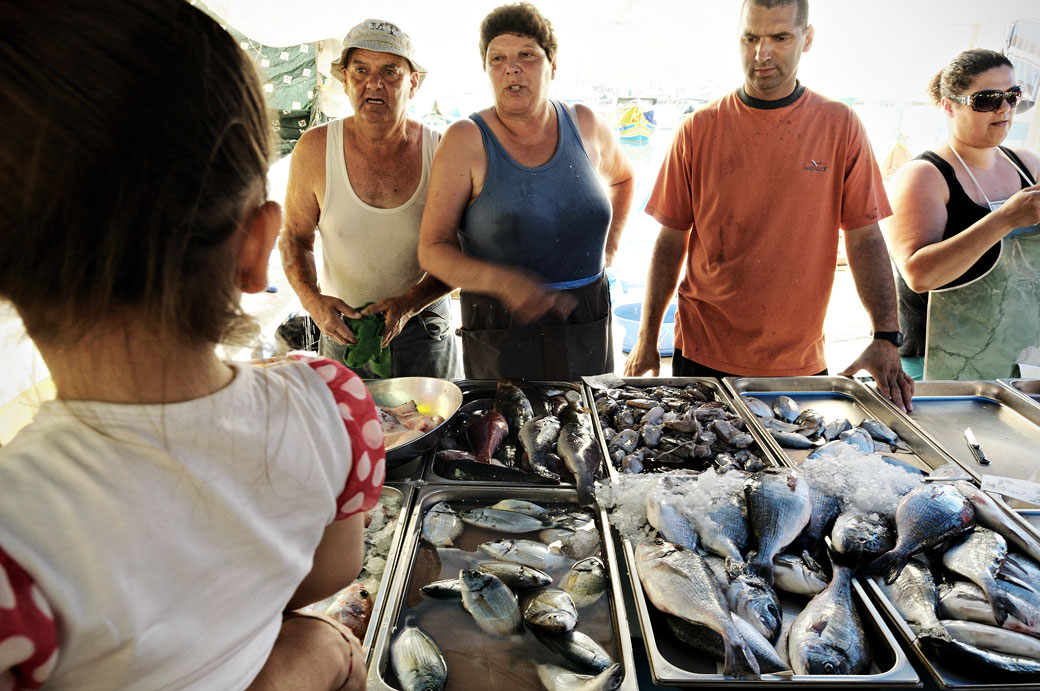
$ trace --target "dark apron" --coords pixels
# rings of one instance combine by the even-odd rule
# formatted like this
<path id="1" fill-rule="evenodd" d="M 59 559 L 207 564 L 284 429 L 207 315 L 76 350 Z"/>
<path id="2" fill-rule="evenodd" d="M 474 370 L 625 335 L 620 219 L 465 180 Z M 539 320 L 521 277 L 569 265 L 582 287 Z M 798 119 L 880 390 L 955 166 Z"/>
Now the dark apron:
<path id="1" fill-rule="evenodd" d="M 608 373 L 614 370 L 610 295 L 607 278 L 603 276 L 589 285 L 566 291 L 577 299 L 577 306 L 566 319 L 550 314 L 532 324 L 516 326 L 508 309 L 497 300 L 488 296 L 462 291 L 461 300 L 463 363 L 466 377 L 472 379 L 520 378 L 539 381 L 577 381 L 581 376 Z"/>

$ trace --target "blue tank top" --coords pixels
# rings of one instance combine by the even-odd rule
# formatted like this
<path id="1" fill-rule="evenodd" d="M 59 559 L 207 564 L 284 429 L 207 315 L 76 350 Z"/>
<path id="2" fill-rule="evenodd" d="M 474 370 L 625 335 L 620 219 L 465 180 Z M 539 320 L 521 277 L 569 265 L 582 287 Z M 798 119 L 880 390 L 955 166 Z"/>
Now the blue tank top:
<path id="1" fill-rule="evenodd" d="M 464 213 L 459 234 L 461 248 L 466 254 L 485 260 L 529 270 L 556 288 L 578 287 L 597 279 L 604 269 L 604 249 L 612 211 L 606 192 L 586 153 L 575 121 L 564 104 L 551 101 L 557 113 L 558 129 L 558 147 L 550 161 L 539 167 L 526 167 L 519 164 L 506 152 L 481 116 L 475 113 L 470 116 L 480 129 L 488 161 L 487 173 L 481 193 Z"/>

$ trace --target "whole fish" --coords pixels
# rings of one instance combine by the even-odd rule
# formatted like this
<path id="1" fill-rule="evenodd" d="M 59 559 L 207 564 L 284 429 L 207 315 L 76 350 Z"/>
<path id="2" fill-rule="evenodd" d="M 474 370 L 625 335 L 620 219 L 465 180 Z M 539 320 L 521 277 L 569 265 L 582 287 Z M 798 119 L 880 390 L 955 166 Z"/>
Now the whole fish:
<path id="1" fill-rule="evenodd" d="M 785 395 L 781 395 L 774 398 L 771 407 L 775 417 L 789 423 L 794 423 L 800 413 L 798 405 L 791 397 Z"/>
<path id="2" fill-rule="evenodd" d="M 685 550 L 662 540 L 640 542 L 637 546 L 635 556 L 637 574 L 647 597 L 659 611 L 676 616 L 692 623 L 707 626 L 721 635 L 724 640 L 725 651 L 724 674 L 731 676 L 758 676 L 759 670 L 753 653 L 733 623 L 725 597 L 716 578 L 702 557 L 694 551 Z"/>
<path id="3" fill-rule="evenodd" d="M 953 487 L 940 483 L 918 484 L 901 498 L 896 509 L 895 520 L 897 540 L 892 550 L 883 554 L 868 565 L 868 572 L 883 574 L 887 583 L 893 583 L 909 557 L 970 529 L 974 526 L 974 511 L 968 499 Z"/>
<path id="4" fill-rule="evenodd" d="M 601 452 L 592 431 L 588 426 L 578 423 L 567 423 L 561 429 L 557 443 L 557 449 L 566 467 L 574 477 L 579 501 L 583 505 L 591 505 L 595 502 L 594 483 L 601 461 Z"/>
<path id="5" fill-rule="evenodd" d="M 757 543 L 757 552 L 747 563 L 747 573 L 758 576 L 771 586 L 773 582 L 773 559 L 799 535 L 811 518 L 811 499 L 809 485 L 798 471 L 790 468 L 769 468 L 752 476 L 745 482 L 744 487 L 749 522 Z"/>
<path id="6" fill-rule="evenodd" d="M 524 424 L 534 417 L 534 411 L 530 401 L 520 388 L 514 385 L 508 380 L 500 380 L 497 385 L 493 401 L 493 409 L 503 416 L 507 422 L 510 434 L 517 435 Z"/>
<path id="7" fill-rule="evenodd" d="M 997 577 L 1007 557 L 1007 546 L 1004 538 L 996 532 L 977 526 L 974 531 L 957 539 L 943 554 L 942 563 L 947 569 L 964 577 L 982 588 L 993 609 L 994 619 L 998 626 L 1002 626 L 1010 613 L 1016 613 L 1014 603 L 1009 600 L 1004 590 L 997 583 Z"/>
<path id="8" fill-rule="evenodd" d="M 937 656 L 947 664 L 977 674 L 980 669 L 986 670 L 991 674 L 998 670 L 1009 675 L 1021 675 L 1021 679 L 1026 682 L 1033 681 L 1040 675 L 1040 660 L 1032 658 L 1008 655 L 980 648 L 955 639 L 934 648 Z"/>
<path id="9" fill-rule="evenodd" d="M 561 554 L 552 552 L 547 545 L 529 540 L 499 539 L 483 543 L 478 547 L 493 557 L 501 560 L 524 565 L 544 571 L 552 569 L 562 564 L 565 559 Z"/>
<path id="10" fill-rule="evenodd" d="M 865 418 L 859 423 L 858 427 L 865 430 L 874 440 L 888 443 L 892 451 L 907 452 L 912 451 L 901 438 L 892 430 L 886 425 L 879 420 L 872 418 Z"/>
<path id="11" fill-rule="evenodd" d="M 597 557 L 589 557 L 575 563 L 570 569 L 563 580 L 562 587 L 570 596 L 575 605 L 580 608 L 588 606 L 599 600 L 605 591 L 606 585 L 605 567 L 602 560 Z"/>
<path id="12" fill-rule="evenodd" d="M 439 691 L 444 688 L 447 678 L 447 666 L 442 652 L 432 639 L 417 627 L 406 625 L 393 641 L 390 651 L 390 659 L 394 672 L 401 683 L 404 691 Z"/>
<path id="13" fill-rule="evenodd" d="M 530 593 L 524 597 L 521 607 L 522 618 L 529 626 L 541 628 L 548 631 L 557 632 L 569 631 L 574 629 L 578 620 L 576 605 L 566 591 L 553 588 L 546 588 Z"/>
<path id="14" fill-rule="evenodd" d="M 462 532 L 464 528 L 464 524 L 458 513 L 446 502 L 442 501 L 437 503 L 427 511 L 423 518 L 421 532 L 422 538 L 431 544 L 437 546 L 451 546 L 453 542 Z"/>
<path id="15" fill-rule="evenodd" d="M 674 616 L 666 615 L 666 621 L 673 635 L 681 642 L 716 660 L 724 660 L 725 649 L 722 637 L 710 628 L 700 625 L 696 625 Z M 776 648 L 753 626 L 735 613 L 731 613 L 731 617 L 741 634 L 752 650 L 759 665 L 760 672 L 764 674 L 781 672 L 789 669 L 788 665 L 780 656 Z"/>
<path id="16" fill-rule="evenodd" d="M 850 444 L 859 450 L 865 453 L 873 453 L 875 449 L 874 439 L 867 430 L 860 428 L 853 428 L 842 432 L 838 436 L 838 440 Z"/>
<path id="17" fill-rule="evenodd" d="M 817 565 L 809 565 L 801 556 L 789 554 L 782 554 L 774 557 L 774 567 L 775 587 L 786 592 L 811 597 L 822 591 L 827 585 L 829 578 Z"/>
<path id="18" fill-rule="evenodd" d="M 743 401 L 751 411 L 753 413 L 760 418 L 770 418 L 775 415 L 770 407 L 760 399 L 746 394 L 741 397 Z"/>
<path id="19" fill-rule="evenodd" d="M 986 650 L 1010 656 L 1028 658 L 1040 662 L 1040 639 L 1026 634 L 975 622 L 952 620 L 941 621 L 953 639 L 962 643 Z"/>
<path id="20" fill-rule="evenodd" d="M 509 428 L 505 417 L 494 410 L 477 411 L 470 415 L 465 424 L 465 432 L 467 440 L 478 463 L 489 463 L 492 457 L 508 434 Z"/>
<path id="21" fill-rule="evenodd" d="M 531 469 L 538 474 L 558 481 L 560 478 L 553 452 L 561 425 L 559 420 L 554 416 L 548 415 L 531 419 L 520 428 L 518 436 L 519 441 L 527 455 L 527 462 Z"/>
<path id="22" fill-rule="evenodd" d="M 460 511 L 459 515 L 462 521 L 468 524 L 497 531 L 511 533 L 525 533 L 550 527 L 553 523 L 520 513 L 489 508 L 479 508 Z"/>
<path id="23" fill-rule="evenodd" d="M 836 418 L 825 424 L 823 430 L 822 435 L 825 440 L 829 442 L 838 439 L 839 435 L 847 430 L 852 429 L 851 423 L 846 418 Z"/>
<path id="24" fill-rule="evenodd" d="M 520 513 L 542 519 L 544 520 L 548 518 L 551 512 L 545 508 L 529 501 L 517 499 L 502 499 L 489 508 Z"/>
<path id="25" fill-rule="evenodd" d="M 847 512 L 838 516 L 831 532 L 831 543 L 836 552 L 840 554 L 861 557 L 873 557 L 891 550 L 895 543 L 895 537 L 887 519 L 876 513 L 865 514 L 854 512 Z"/>
<path id="26" fill-rule="evenodd" d="M 348 628 L 360 640 L 364 640 L 373 606 L 373 599 L 369 591 L 363 583 L 357 582 L 339 592 L 325 613 L 335 619 Z"/>
<path id="27" fill-rule="evenodd" d="M 949 640 L 949 635 L 940 622 L 937 609 L 939 598 L 935 582 L 929 567 L 915 558 L 909 560 L 894 583 L 888 584 L 878 575 L 873 576 L 876 583 L 904 619 L 917 625 L 916 630 L 919 636 L 939 640 Z"/>
<path id="28" fill-rule="evenodd" d="M 522 619 L 516 597 L 502 581 L 495 576 L 472 569 L 461 569 L 459 577 L 462 588 L 462 600 L 464 608 L 471 614 L 480 628 L 487 632 L 507 636 L 520 632 Z"/>
<path id="29" fill-rule="evenodd" d="M 790 631 L 788 644 L 790 661 L 795 674 L 830 675 L 853 675 L 862 672 L 870 662 L 871 656 L 860 616 L 852 599 L 851 585 L 852 579 L 852 569 L 836 561 L 833 565 L 833 576 L 827 587 L 810 601 L 796 618 Z"/>
<path id="30" fill-rule="evenodd" d="M 547 664 L 537 664 L 536 669 L 540 680 L 547 691 L 612 691 L 620 686 L 623 676 L 623 671 L 620 664 L 616 663 L 596 675 L 584 675 L 555 665 Z"/>
<path id="31" fill-rule="evenodd" d="M 973 583 L 960 581 L 943 583 L 939 588 L 939 614 L 945 618 L 966 620 L 997 626 L 993 612 L 993 608 L 982 589 Z M 1031 589 L 1001 580 L 997 580 L 998 587 L 1004 589 L 1006 597 L 1014 603 L 1015 607 L 1001 626 L 1007 629 L 1040 637 L 1040 595 Z"/>
<path id="32" fill-rule="evenodd" d="M 968 482 L 962 481 L 955 483 L 955 487 L 970 500 L 975 511 L 976 520 L 978 524 L 995 531 L 1002 535 L 1009 545 L 1028 556 L 1036 562 L 1040 562 L 1040 541 L 1029 533 L 997 506 L 992 498 L 974 485 Z"/>
<path id="33" fill-rule="evenodd" d="M 447 600 L 461 600 L 462 596 L 461 591 L 461 584 L 458 578 L 450 578 L 434 581 L 425 585 L 420 588 L 421 592 L 433 598 Z"/>
<path id="34" fill-rule="evenodd" d="M 805 409 L 799 414 L 794 423 L 800 426 L 800 433 L 809 438 L 814 439 L 822 436 L 825 428 L 825 420 L 823 415 L 811 409 Z"/>
<path id="35" fill-rule="evenodd" d="M 770 431 L 785 432 L 796 433 L 802 426 L 792 423 L 786 422 L 780 419 L 769 417 L 771 418 L 760 418 L 759 423 L 766 429 Z"/>
<path id="36" fill-rule="evenodd" d="M 582 671 L 597 673 L 606 669 L 614 663 L 605 650 L 595 641 L 584 633 L 574 630 L 562 632 L 552 632 L 534 627 L 531 631 L 537 639 L 551 651 L 563 662 Z"/>
<path id="37" fill-rule="evenodd" d="M 600 535 L 595 525 L 584 528 L 574 529 L 559 527 L 547 528 L 539 532 L 539 538 L 553 550 L 557 550 L 573 559 L 580 560 L 591 556 L 599 550 L 601 543 Z"/>
<path id="38" fill-rule="evenodd" d="M 695 549 L 697 545 L 697 533 L 691 525 L 690 521 L 681 506 L 681 497 L 677 496 L 672 488 L 665 484 L 658 483 L 647 492 L 646 507 L 646 515 L 648 524 L 655 529 L 667 540 L 688 549 Z"/>
<path id="39" fill-rule="evenodd" d="M 789 432 L 770 429 L 769 431 L 772 437 L 784 448 L 799 449 L 806 449 L 813 448 L 817 444 L 799 432 Z"/>
<path id="40" fill-rule="evenodd" d="M 520 564 L 497 561 L 485 561 L 477 563 L 475 568 L 479 571 L 493 575 L 500 579 L 512 590 L 525 590 L 545 587 L 552 583 L 552 577 L 540 570 Z"/>
<path id="41" fill-rule="evenodd" d="M 741 488 L 748 475 L 737 469 L 726 475 L 727 481 L 716 486 L 719 491 L 712 491 L 706 504 L 695 506 L 685 505 L 683 512 L 697 533 L 701 547 L 717 555 L 730 558 L 737 562 L 743 562 L 749 539 L 748 512 L 744 494 Z"/>

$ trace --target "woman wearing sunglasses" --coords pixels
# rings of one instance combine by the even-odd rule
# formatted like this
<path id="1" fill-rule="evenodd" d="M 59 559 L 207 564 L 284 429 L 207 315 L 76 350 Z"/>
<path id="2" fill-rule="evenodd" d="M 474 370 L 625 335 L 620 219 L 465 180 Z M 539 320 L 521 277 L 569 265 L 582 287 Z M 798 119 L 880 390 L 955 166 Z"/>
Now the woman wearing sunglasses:
<path id="1" fill-rule="evenodd" d="M 1012 63 L 1002 54 L 980 48 L 962 52 L 933 78 L 928 92 L 950 121 L 947 141 L 933 151 L 927 151 L 901 168 L 889 192 L 894 213 L 883 225 L 896 268 L 900 318 L 905 340 L 900 349 L 904 370 L 916 379 L 990 379 L 1011 376 L 1014 361 L 1024 347 L 1040 345 L 1040 286 L 1035 267 L 1040 267 L 1040 187 L 1035 185 L 1040 166 L 1040 156 L 1030 151 L 1017 151 L 1002 146 L 1023 91 L 1015 80 Z"/>

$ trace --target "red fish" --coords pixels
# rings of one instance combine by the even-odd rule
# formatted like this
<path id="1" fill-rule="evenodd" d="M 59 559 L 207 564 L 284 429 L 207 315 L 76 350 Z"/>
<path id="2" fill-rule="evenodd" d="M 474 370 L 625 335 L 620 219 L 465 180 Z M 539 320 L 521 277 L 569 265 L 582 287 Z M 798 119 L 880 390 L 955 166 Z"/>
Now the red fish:
<path id="1" fill-rule="evenodd" d="M 369 592 L 362 583 L 358 582 L 351 585 L 338 593 L 334 602 L 327 609 L 326 613 L 350 629 L 359 640 L 363 640 L 366 632 L 373 605 L 373 599 Z"/>
<path id="2" fill-rule="evenodd" d="M 508 423 L 503 415 L 493 410 L 474 412 L 467 421 L 465 427 L 466 437 L 479 463 L 491 463 L 491 457 L 509 431 Z"/>

